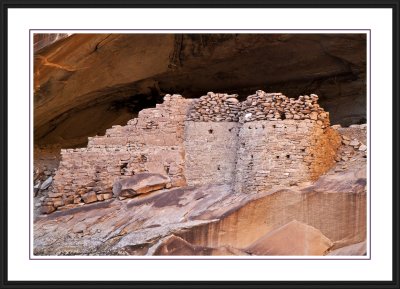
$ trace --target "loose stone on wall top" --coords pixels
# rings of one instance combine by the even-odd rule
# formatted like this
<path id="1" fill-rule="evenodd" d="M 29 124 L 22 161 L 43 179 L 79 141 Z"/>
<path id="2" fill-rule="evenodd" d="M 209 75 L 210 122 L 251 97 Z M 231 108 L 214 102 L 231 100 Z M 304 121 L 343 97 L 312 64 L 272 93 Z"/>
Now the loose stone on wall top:
<path id="1" fill-rule="evenodd" d="M 248 96 L 245 101 L 239 102 L 237 94 L 230 95 L 225 93 L 216 93 L 210 92 L 203 96 L 193 104 L 187 119 L 189 121 L 201 121 L 205 122 L 209 121 L 218 122 L 238 122 L 242 123 L 259 120 L 268 120 L 272 121 L 288 119 L 301 120 L 308 119 L 314 121 L 323 128 L 329 126 L 329 113 L 319 106 L 318 101 L 319 97 L 315 94 L 301 96 L 297 99 L 293 98 L 289 98 L 281 93 L 267 93 L 261 90 L 257 90 L 255 94 Z"/>

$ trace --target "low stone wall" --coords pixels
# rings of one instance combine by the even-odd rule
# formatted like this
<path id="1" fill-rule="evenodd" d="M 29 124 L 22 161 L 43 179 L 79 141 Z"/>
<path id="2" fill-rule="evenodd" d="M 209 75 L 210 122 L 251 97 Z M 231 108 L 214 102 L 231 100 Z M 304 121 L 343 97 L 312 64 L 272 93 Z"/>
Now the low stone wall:
<path id="1" fill-rule="evenodd" d="M 126 126 L 115 126 L 107 130 L 104 136 L 97 136 L 90 138 L 86 148 L 68 149 L 61 150 L 62 159 L 54 179 L 53 185 L 54 189 L 42 203 L 42 212 L 49 213 L 57 209 L 66 209 L 84 204 L 111 198 L 112 185 L 116 180 L 126 178 L 140 172 L 148 172 L 164 174 L 170 178 L 172 187 L 186 185 L 184 170 L 184 149 L 183 145 L 184 133 L 184 123 L 191 101 L 178 95 L 171 96 L 167 95 L 163 104 L 159 104 L 155 108 L 142 110 L 137 118 L 129 121 Z"/>
<path id="2" fill-rule="evenodd" d="M 200 185 L 211 184 L 230 183 L 234 175 L 236 163 L 236 158 L 237 142 L 239 131 L 238 123 L 232 122 L 201 122 L 187 121 L 185 129 L 185 142 L 184 142 L 186 158 L 185 159 L 185 175 L 189 185 Z"/>

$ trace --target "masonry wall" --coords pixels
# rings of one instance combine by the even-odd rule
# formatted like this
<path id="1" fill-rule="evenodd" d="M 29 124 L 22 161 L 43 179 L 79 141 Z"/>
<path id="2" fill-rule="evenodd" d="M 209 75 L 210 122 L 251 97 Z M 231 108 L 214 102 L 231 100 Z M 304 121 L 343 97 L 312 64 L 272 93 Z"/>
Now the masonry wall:
<path id="1" fill-rule="evenodd" d="M 239 133 L 239 124 L 234 122 L 201 122 L 187 121 L 185 129 L 185 140 L 184 144 L 186 157 L 185 162 L 185 174 L 188 185 L 199 185 L 225 183 L 230 183 L 234 176 L 236 161 L 237 140 Z"/>
<path id="2" fill-rule="evenodd" d="M 333 165 L 336 152 L 341 140 L 337 132 L 329 127 L 329 114 L 319 107 L 317 95 L 301 96 L 297 99 L 288 98 L 280 93 L 268 93 L 258 91 L 240 103 L 235 95 L 209 93 L 197 100 L 185 99 L 179 95 L 165 96 L 163 104 L 158 104 L 155 108 L 142 110 L 137 118 L 129 121 L 126 126 L 115 126 L 107 130 L 105 135 L 89 138 L 88 146 L 84 148 L 61 150 L 62 160 L 55 176 L 53 185 L 54 189 L 42 203 L 42 212 L 50 213 L 57 209 L 64 209 L 112 198 L 112 185 L 116 180 L 126 178 L 141 172 L 162 173 L 171 179 L 171 186 L 199 185 L 225 183 L 232 184 L 236 192 L 249 193 L 263 192 L 274 187 L 285 187 L 305 181 L 311 181 L 316 179 Z"/>
<path id="3" fill-rule="evenodd" d="M 211 92 L 194 102 L 190 110 L 185 132 L 186 174 L 188 185 L 200 185 L 225 182 L 233 184 L 236 192 L 247 193 L 265 192 L 273 187 L 285 187 L 302 182 L 315 180 L 333 165 L 337 149 L 340 144 L 340 136 L 329 127 L 329 113 L 325 112 L 318 104 L 318 96 L 313 94 L 309 96 L 301 96 L 297 99 L 287 97 L 280 93 L 269 93 L 259 90 L 255 94 L 248 96 L 245 101 L 239 102 L 236 95 L 231 95 Z M 235 123 L 235 129 L 231 129 Z"/>
<path id="4" fill-rule="evenodd" d="M 236 191 L 242 193 L 257 193 L 267 191 L 273 187 L 288 187 L 302 182 L 314 180 L 323 173 L 327 171 L 333 164 L 336 150 L 340 143 L 340 137 L 333 142 L 332 141 L 337 135 L 333 133 L 333 139 L 331 139 L 331 134 L 314 121 L 310 120 L 298 120 L 287 119 L 283 120 L 270 121 L 266 120 L 254 121 L 244 123 L 239 132 L 236 170 L 234 185 Z"/>
<path id="5" fill-rule="evenodd" d="M 184 123 L 191 101 L 178 95 L 171 96 L 167 95 L 163 104 L 159 104 L 154 108 L 142 110 L 136 119 L 130 120 L 126 126 L 114 126 L 106 131 L 105 136 L 90 137 L 87 148 L 67 149 L 61 151 L 62 159 L 53 183 L 54 191 L 42 202 L 42 212 L 48 213 L 57 209 L 69 208 L 83 204 L 107 199 L 112 197 L 111 189 L 115 180 L 125 178 L 140 172 L 151 172 L 164 174 L 170 177 L 172 186 L 179 186 L 186 185 L 184 173 Z"/>

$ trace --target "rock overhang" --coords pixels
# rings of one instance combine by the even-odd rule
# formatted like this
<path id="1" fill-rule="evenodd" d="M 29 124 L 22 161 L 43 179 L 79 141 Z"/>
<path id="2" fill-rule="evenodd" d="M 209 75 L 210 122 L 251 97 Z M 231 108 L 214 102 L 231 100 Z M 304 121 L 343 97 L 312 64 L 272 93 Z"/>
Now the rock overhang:
<path id="1" fill-rule="evenodd" d="M 365 104 L 366 39 L 364 34 L 311 34 L 307 35 L 291 34 L 219 34 L 180 35 L 168 34 L 145 35 L 125 34 L 77 34 L 52 45 L 37 54 L 35 60 L 35 141 L 39 144 L 60 143 L 62 147 L 75 146 L 85 144 L 88 136 L 104 133 L 105 129 L 114 124 L 123 124 L 141 109 L 140 104 L 148 102 L 147 107 L 152 106 L 168 91 L 177 91 L 188 97 L 194 97 L 205 93 L 204 88 L 216 91 L 236 92 L 242 96 L 247 95 L 257 87 L 274 91 L 281 91 L 292 96 L 314 92 L 320 95 L 322 104 L 331 112 L 333 122 L 345 125 L 359 122 L 366 118 Z M 79 130 L 72 119 L 79 120 L 80 124 Z M 99 75 L 98 71 L 108 70 L 110 73 Z"/>

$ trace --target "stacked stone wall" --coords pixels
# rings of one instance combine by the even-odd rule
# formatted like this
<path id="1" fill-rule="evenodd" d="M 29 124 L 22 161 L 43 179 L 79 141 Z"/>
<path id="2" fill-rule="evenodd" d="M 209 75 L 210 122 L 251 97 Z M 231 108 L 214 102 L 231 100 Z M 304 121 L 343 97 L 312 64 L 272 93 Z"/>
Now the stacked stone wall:
<path id="1" fill-rule="evenodd" d="M 160 173 L 169 176 L 171 180 L 171 186 L 181 186 L 186 184 L 184 169 L 184 149 L 183 145 L 184 133 L 184 123 L 191 101 L 178 95 L 171 96 L 167 95 L 163 104 L 159 104 L 154 108 L 142 110 L 136 119 L 130 120 L 126 126 L 114 126 L 106 131 L 104 136 L 90 137 L 86 148 L 66 149 L 61 150 L 62 159 L 54 179 L 53 185 L 54 189 L 42 203 L 42 211 L 48 213 L 58 209 L 65 209 L 97 201 L 101 201 L 112 197 L 112 185 L 116 180 L 126 178 L 140 172 Z"/>
<path id="2" fill-rule="evenodd" d="M 248 122 L 243 125 L 239 133 L 236 170 L 234 185 L 237 192 L 244 193 L 254 193 L 265 192 L 272 188 L 287 187 L 316 179 L 333 165 L 337 147 L 340 145 L 340 139 L 330 128 L 328 131 L 321 128 L 316 122 L 309 120 L 296 121 L 291 119 L 287 120 L 268 121 L 264 120 Z"/>
<path id="3" fill-rule="evenodd" d="M 212 121 L 213 122 L 237 122 L 239 119 L 239 114 L 241 110 L 241 104 L 237 98 L 239 96 L 235 94 L 230 95 L 225 93 L 218 93 L 208 92 L 207 95 L 202 96 L 194 102 L 187 120 L 189 121 L 204 122 Z"/>
<path id="4" fill-rule="evenodd" d="M 232 122 L 201 122 L 187 121 L 185 131 L 185 152 L 186 156 L 185 163 L 185 172 L 188 185 L 199 185 L 225 183 L 231 183 L 235 172 L 236 160 L 237 141 L 239 133 L 239 128 L 238 123 Z"/>
<path id="5" fill-rule="evenodd" d="M 288 119 L 301 120 L 312 120 L 314 121 L 323 128 L 329 126 L 329 113 L 324 111 L 324 109 L 319 106 L 318 101 L 319 97 L 314 94 L 301 96 L 297 99 L 293 98 L 289 98 L 281 93 L 267 93 L 259 89 L 256 94 L 248 96 L 246 100 L 241 103 L 240 123 L 258 120 L 268 120 L 272 121 Z"/>
<path id="6" fill-rule="evenodd" d="M 273 187 L 285 187 L 302 182 L 315 180 L 333 165 L 337 149 L 341 141 L 338 133 L 329 126 L 329 114 L 318 105 L 318 95 L 301 96 L 297 99 L 288 98 L 280 93 L 268 93 L 258 91 L 240 103 L 235 95 L 209 93 L 197 100 L 185 99 L 179 95 L 165 96 L 163 104 L 158 104 L 155 108 L 142 110 L 137 118 L 129 121 L 126 126 L 115 126 L 107 130 L 105 135 L 90 138 L 86 148 L 61 150 L 62 159 L 54 179 L 53 190 L 42 204 L 42 211 L 47 214 L 57 209 L 65 209 L 107 199 L 112 198 L 112 186 L 115 181 L 126 178 L 141 172 L 159 173 L 169 177 L 171 182 L 170 186 L 199 185 L 225 183 L 232 184 L 236 192 L 251 193 L 265 192 Z"/>
<path id="7" fill-rule="evenodd" d="M 297 99 L 287 97 L 280 93 L 269 93 L 259 90 L 255 94 L 248 96 L 245 101 L 239 102 L 236 95 L 220 94 L 209 93 L 196 101 L 190 111 L 185 133 L 186 169 L 186 177 L 189 184 L 232 183 L 236 192 L 265 192 L 273 187 L 288 186 L 303 182 L 316 180 L 320 175 L 324 173 L 334 164 L 336 152 L 340 144 L 340 138 L 337 133 L 329 127 L 329 113 L 324 111 L 318 104 L 318 95 L 301 96 Z M 229 121 L 239 121 L 233 130 Z M 232 113 L 231 107 L 235 108 Z"/>

